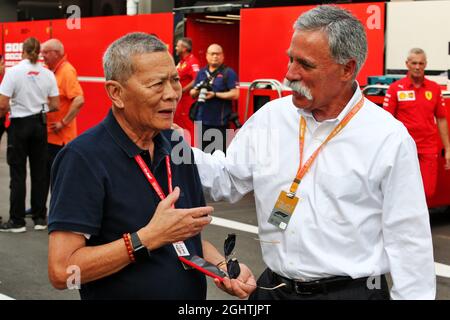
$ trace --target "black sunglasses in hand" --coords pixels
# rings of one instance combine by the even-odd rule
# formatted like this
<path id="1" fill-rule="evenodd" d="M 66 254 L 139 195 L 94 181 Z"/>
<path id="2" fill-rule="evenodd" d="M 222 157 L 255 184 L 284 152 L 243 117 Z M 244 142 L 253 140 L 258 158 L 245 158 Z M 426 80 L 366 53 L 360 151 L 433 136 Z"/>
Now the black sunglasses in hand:
<path id="1" fill-rule="evenodd" d="M 239 275 L 241 271 L 240 268 L 238 260 L 236 258 L 228 259 L 232 254 L 236 243 L 236 234 L 232 233 L 233 234 L 228 234 L 228 235 L 224 242 L 224 253 L 227 266 L 227 272 L 230 279 L 236 279 Z"/>
<path id="2" fill-rule="evenodd" d="M 239 276 L 241 271 L 239 263 L 236 258 L 228 259 L 233 253 L 234 248 L 236 243 L 236 234 L 233 233 L 228 235 L 224 243 L 224 252 L 227 269 L 228 277 L 231 279 L 235 279 Z M 286 283 L 280 283 L 279 285 L 272 287 L 264 287 L 245 283 L 246 285 L 251 286 L 265 290 L 274 290 L 286 286 Z M 243 282 L 239 278 L 238 281 Z"/>

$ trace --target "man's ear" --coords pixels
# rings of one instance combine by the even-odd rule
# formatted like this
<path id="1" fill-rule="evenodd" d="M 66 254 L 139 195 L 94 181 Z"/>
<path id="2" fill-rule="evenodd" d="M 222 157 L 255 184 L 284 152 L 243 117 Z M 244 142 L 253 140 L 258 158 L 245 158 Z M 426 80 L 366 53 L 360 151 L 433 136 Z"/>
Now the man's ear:
<path id="1" fill-rule="evenodd" d="M 123 95 L 124 89 L 122 85 L 117 81 L 113 80 L 107 80 L 105 83 L 105 88 L 107 93 L 109 97 L 112 102 L 117 108 L 122 109 L 124 108 Z"/>
<path id="2" fill-rule="evenodd" d="M 356 62 L 353 58 L 343 65 L 342 80 L 344 81 L 348 81 L 353 78 L 356 71 Z"/>

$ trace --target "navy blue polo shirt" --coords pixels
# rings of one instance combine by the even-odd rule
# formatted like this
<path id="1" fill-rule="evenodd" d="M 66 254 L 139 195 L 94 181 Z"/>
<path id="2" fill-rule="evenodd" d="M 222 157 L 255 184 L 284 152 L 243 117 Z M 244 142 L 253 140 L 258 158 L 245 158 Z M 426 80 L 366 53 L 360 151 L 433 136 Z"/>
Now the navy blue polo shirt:
<path id="1" fill-rule="evenodd" d="M 135 232 L 149 223 L 160 200 L 134 159 L 134 155 L 141 154 L 167 196 L 168 184 L 165 157 L 179 141 L 171 141 L 172 130 L 163 131 L 154 138 L 155 146 L 153 159 L 131 141 L 122 129 L 110 110 L 106 118 L 98 125 L 81 135 L 66 146 L 56 157 L 52 170 L 52 192 L 48 225 L 49 233 L 58 230 L 77 232 L 91 235 L 86 246 L 95 246 L 109 243 L 122 238 L 122 234 Z M 206 281 L 204 275 L 194 270 L 184 270 L 172 245 L 168 244 L 151 252 L 150 261 L 130 264 L 115 274 L 81 285 L 80 295 L 82 299 L 206 299 Z M 176 164 L 171 160 L 173 187 L 179 186 L 181 190 L 180 197 L 176 203 L 176 208 L 187 208 L 204 206 L 205 202 L 197 169 L 192 160 L 188 163 Z M 200 234 L 184 241 L 190 253 L 203 256 Z M 188 147 L 181 150 L 188 150 L 190 159 L 193 159 L 192 150 Z"/>
<path id="2" fill-rule="evenodd" d="M 210 126 L 227 126 L 229 117 L 232 111 L 232 101 L 230 100 L 216 98 L 212 98 L 198 104 L 198 111 L 195 118 L 196 121 L 202 121 L 203 124 Z M 225 92 L 230 90 L 236 88 L 238 80 L 237 75 L 229 66 L 226 69 L 220 68 L 212 84 L 212 88 L 214 92 Z M 208 78 L 207 71 L 208 73 L 208 66 L 199 70 L 197 75 L 194 86 Z M 226 77 L 224 74 L 224 69 L 226 72 Z"/>

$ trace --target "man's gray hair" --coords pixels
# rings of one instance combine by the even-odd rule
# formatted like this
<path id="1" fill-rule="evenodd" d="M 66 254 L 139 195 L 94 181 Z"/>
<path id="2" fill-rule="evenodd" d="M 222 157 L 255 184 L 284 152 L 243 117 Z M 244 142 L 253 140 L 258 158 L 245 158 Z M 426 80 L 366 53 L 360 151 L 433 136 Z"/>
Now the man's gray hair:
<path id="1" fill-rule="evenodd" d="M 57 51 L 62 57 L 64 54 L 64 46 L 62 42 L 58 39 L 54 38 L 52 38 L 41 44 L 41 48 L 44 49 L 49 50 L 53 50 Z"/>
<path id="2" fill-rule="evenodd" d="M 424 50 L 420 48 L 413 48 L 409 50 L 408 55 L 408 60 L 412 54 L 423 54 L 425 58 L 426 61 L 426 54 Z"/>
<path id="3" fill-rule="evenodd" d="M 365 30 L 361 22 L 353 15 L 348 11 L 339 7 L 331 5 L 320 5 L 311 10 L 304 13 L 298 18 L 294 25 L 295 30 L 313 31 L 320 30 L 325 32 L 328 37 L 328 41 L 331 55 L 338 64 L 345 64 L 351 59 L 355 59 L 356 63 L 356 68 L 354 76 L 355 79 L 367 57 L 367 42 Z"/>
<path id="4" fill-rule="evenodd" d="M 167 47 L 158 37 L 144 33 L 136 32 L 134 33 L 130 33 L 114 41 L 107 49 L 103 57 L 103 67 L 106 80 L 115 80 L 120 82 L 124 82 L 130 78 L 134 71 L 132 60 L 132 56 L 148 53 L 167 51 Z"/>

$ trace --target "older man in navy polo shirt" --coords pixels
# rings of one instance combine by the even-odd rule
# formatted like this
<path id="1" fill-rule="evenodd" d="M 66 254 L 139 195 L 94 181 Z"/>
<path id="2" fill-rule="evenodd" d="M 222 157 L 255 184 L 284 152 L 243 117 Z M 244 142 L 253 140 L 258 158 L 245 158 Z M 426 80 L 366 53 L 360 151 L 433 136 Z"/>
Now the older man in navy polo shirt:
<path id="1" fill-rule="evenodd" d="M 224 259 L 210 243 L 201 240 L 200 232 L 211 220 L 212 207 L 206 207 L 196 166 L 193 162 L 180 164 L 172 159 L 171 150 L 178 141 L 171 141 L 173 116 L 181 94 L 179 78 L 173 61 L 164 44 L 158 38 L 142 33 L 131 33 L 117 40 L 107 49 L 103 59 L 106 81 L 106 90 L 113 104 L 111 110 L 102 123 L 80 136 L 64 148 L 55 159 L 52 175 L 52 193 L 49 221 L 49 276 L 53 285 L 60 290 L 81 283 L 81 299 L 206 299 L 206 282 L 203 274 L 194 270 L 186 270 L 178 258 L 187 253 L 204 257 L 209 262 L 221 266 Z M 216 282 L 216 286 L 243 299 L 255 288 L 255 280 L 249 269 L 242 264 L 239 279 L 224 279 L 223 283 Z M 186 146 L 187 151 L 191 160 L 193 152 Z"/>

